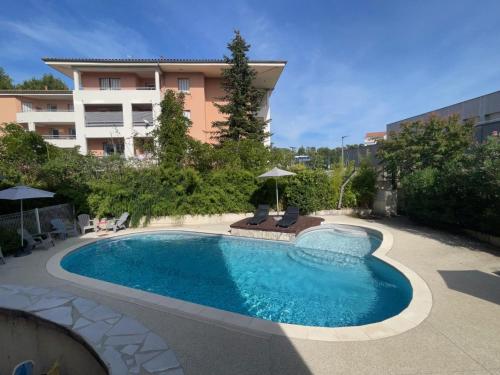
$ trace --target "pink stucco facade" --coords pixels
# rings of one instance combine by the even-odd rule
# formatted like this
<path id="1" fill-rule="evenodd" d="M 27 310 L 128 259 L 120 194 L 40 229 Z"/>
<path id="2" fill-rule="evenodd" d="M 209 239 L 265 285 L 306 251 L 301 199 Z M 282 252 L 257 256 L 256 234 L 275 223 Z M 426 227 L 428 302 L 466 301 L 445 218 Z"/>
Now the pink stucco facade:
<path id="1" fill-rule="evenodd" d="M 6 96 L 0 98 L 0 126 L 5 123 L 16 122 L 16 115 L 21 109 L 21 103 L 20 99 L 14 96 Z"/>
<path id="2" fill-rule="evenodd" d="M 190 135 L 194 138 L 203 142 L 212 143 L 213 128 L 212 124 L 214 121 L 223 120 L 224 116 L 219 112 L 214 103 L 220 103 L 220 98 L 224 93 L 221 87 L 221 82 L 220 78 L 208 78 L 200 73 L 169 73 L 162 76 L 162 91 L 171 90 L 178 92 L 178 85 L 179 79 L 188 79 L 190 88 L 188 93 L 185 93 L 185 103 L 184 107 L 186 111 L 190 111 L 192 125 L 190 129 Z"/>
<path id="3" fill-rule="evenodd" d="M 224 116 L 220 114 L 214 103 L 218 103 L 223 95 L 220 78 L 208 78 L 203 73 L 189 72 L 184 73 L 163 73 L 160 77 L 160 88 L 163 96 L 166 90 L 173 90 L 177 92 L 179 86 L 178 79 L 189 79 L 189 92 L 185 93 L 185 110 L 190 112 L 190 116 L 192 125 L 189 131 L 192 137 L 203 142 L 212 143 L 213 128 L 212 125 L 213 121 L 223 120 Z M 114 72 L 81 72 L 81 86 L 83 90 L 100 90 L 99 78 L 120 78 L 120 90 L 134 90 L 138 88 L 142 88 L 155 82 L 154 77 L 142 77 L 134 73 L 122 72 L 118 73 Z"/>

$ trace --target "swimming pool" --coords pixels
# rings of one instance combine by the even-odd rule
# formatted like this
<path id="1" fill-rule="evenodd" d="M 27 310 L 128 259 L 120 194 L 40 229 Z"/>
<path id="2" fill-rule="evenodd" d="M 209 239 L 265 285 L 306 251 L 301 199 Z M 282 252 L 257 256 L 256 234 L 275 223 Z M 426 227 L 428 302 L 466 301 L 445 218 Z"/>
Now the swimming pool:
<path id="1" fill-rule="evenodd" d="M 336 327 L 355 326 L 382 321 L 397 314 L 407 307 L 412 297 L 412 290 L 409 282 L 399 271 L 371 255 L 381 242 L 380 238 L 373 234 L 357 228 L 339 226 L 334 229 L 330 228 L 311 231 L 298 237 L 295 244 L 220 235 L 170 231 L 143 233 L 100 240 L 71 252 L 62 259 L 61 266 L 67 271 L 92 278 L 253 317 L 277 322 L 322 327 Z"/>

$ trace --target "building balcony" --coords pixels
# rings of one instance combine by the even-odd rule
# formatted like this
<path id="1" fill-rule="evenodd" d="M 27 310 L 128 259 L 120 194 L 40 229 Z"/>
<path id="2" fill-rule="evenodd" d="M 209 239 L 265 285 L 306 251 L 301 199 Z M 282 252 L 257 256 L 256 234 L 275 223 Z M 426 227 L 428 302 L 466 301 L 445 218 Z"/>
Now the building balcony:
<path id="1" fill-rule="evenodd" d="M 108 88 L 104 89 L 96 87 L 80 87 L 80 90 L 89 91 L 99 91 L 103 92 L 110 91 L 129 91 L 142 90 L 153 91 L 157 89 L 153 86 L 154 87 L 146 86 L 138 86 L 136 87 L 128 87 L 112 88 Z"/>
<path id="2" fill-rule="evenodd" d="M 114 90 L 86 89 L 74 91 L 74 95 L 75 101 L 79 101 L 85 104 L 105 104 L 128 103 L 160 103 L 160 90 L 152 89 L 144 87 L 139 87 L 137 88 Z"/>
<path id="3" fill-rule="evenodd" d="M 110 127 L 123 126 L 123 111 L 90 111 L 85 113 L 85 126 L 90 127 Z"/>
<path id="4" fill-rule="evenodd" d="M 76 139 L 76 135 L 42 135 L 42 137 L 46 140 L 67 139 Z"/>
<path id="5" fill-rule="evenodd" d="M 74 111 L 50 111 L 36 110 L 34 111 L 18 112 L 16 115 L 16 119 L 18 123 L 75 123 L 75 115 Z"/>
<path id="6" fill-rule="evenodd" d="M 77 146 L 76 137 L 75 135 L 42 135 L 43 138 L 49 143 L 55 146 L 62 148 L 72 148 Z"/>

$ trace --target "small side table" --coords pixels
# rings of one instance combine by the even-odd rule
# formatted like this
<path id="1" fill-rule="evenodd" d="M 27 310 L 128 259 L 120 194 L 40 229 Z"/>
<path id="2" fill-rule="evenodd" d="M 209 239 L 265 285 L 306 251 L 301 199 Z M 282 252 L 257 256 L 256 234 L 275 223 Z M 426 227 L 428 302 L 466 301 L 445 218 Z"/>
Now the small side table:
<path id="1" fill-rule="evenodd" d="M 108 220 L 106 218 L 101 218 L 97 224 L 97 228 L 100 230 L 106 230 L 108 224 Z"/>

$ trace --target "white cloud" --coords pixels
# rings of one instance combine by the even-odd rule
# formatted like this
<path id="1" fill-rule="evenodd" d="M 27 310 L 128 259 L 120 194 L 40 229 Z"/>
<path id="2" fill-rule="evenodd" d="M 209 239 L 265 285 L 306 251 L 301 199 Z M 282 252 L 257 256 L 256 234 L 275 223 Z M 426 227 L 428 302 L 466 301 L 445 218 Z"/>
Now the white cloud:
<path id="1" fill-rule="evenodd" d="M 52 55 L 102 57 L 149 56 L 150 52 L 145 39 L 133 29 L 120 25 L 113 21 L 91 21 L 84 24 L 71 20 L 66 19 L 64 23 L 44 15 L 39 21 L 26 19 L 21 21 L 0 21 L 0 31 L 5 35 L 12 35 L 12 38 L 4 38 L 0 45 L 3 51 L 8 51 L 12 57 L 17 58 L 29 50 L 31 54 L 35 51 L 39 52 L 41 56 Z"/>

